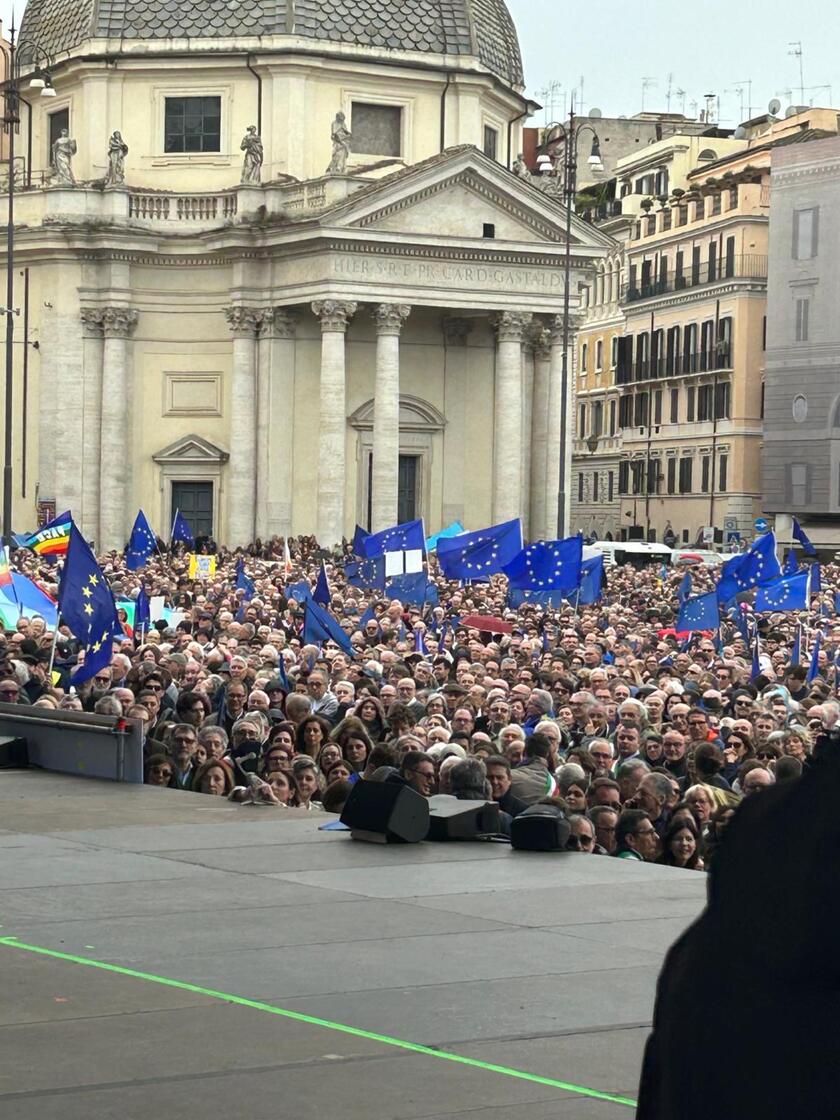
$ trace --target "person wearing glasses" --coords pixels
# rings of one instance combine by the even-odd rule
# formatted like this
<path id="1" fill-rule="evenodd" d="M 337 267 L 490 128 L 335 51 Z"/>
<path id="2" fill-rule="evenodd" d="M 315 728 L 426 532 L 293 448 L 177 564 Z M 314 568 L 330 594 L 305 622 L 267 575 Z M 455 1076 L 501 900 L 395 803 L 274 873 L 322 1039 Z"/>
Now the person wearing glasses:
<path id="1" fill-rule="evenodd" d="M 7 677 L 0 680 L 0 703 L 9 704 L 22 704 L 27 702 L 22 699 L 20 687 L 16 680 Z"/>
<path id="2" fill-rule="evenodd" d="M 435 793 L 436 777 L 434 762 L 426 752 L 415 750 L 409 750 L 403 757 L 400 773 L 407 784 L 423 797 L 429 798 Z"/>
<path id="3" fill-rule="evenodd" d="M 620 814 L 616 828 L 616 847 L 613 854 L 615 858 L 645 862 L 654 862 L 658 849 L 658 837 L 649 813 L 639 809 L 626 809 Z"/>

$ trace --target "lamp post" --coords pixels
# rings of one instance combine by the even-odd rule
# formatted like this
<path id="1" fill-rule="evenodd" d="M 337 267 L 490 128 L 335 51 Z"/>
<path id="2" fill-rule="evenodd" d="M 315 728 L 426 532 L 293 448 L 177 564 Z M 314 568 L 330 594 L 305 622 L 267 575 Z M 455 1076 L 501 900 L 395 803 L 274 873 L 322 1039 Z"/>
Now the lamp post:
<path id="1" fill-rule="evenodd" d="M 12 546 L 12 430 L 14 374 L 14 316 L 19 313 L 14 306 L 14 212 L 15 190 L 15 137 L 20 127 L 20 94 L 21 60 L 24 56 L 34 67 L 28 88 L 40 90 L 40 97 L 55 97 L 56 93 L 46 64 L 49 57 L 33 42 L 25 39 L 16 44 L 16 29 L 12 24 L 9 43 L 0 45 L 4 66 L 3 93 L 3 127 L 8 136 L 7 166 L 8 170 L 8 198 L 6 242 L 6 305 L 3 311 L 6 321 L 5 359 L 4 444 L 2 527 L 3 541 L 7 548 Z"/>
<path id="2" fill-rule="evenodd" d="M 592 133 L 592 145 L 587 164 L 594 171 L 603 171 L 599 136 L 591 125 L 577 122 L 573 104 L 567 124 L 554 123 L 547 127 L 545 149 L 536 162 L 541 174 L 558 175 L 562 173 L 562 197 L 566 212 L 562 347 L 560 463 L 558 497 L 557 536 L 562 539 L 566 534 L 567 502 L 567 476 L 566 472 L 569 376 L 568 364 L 571 267 L 571 234 L 572 214 L 576 194 L 578 141 L 585 132 Z M 562 166 L 547 150 L 564 140 Z"/>

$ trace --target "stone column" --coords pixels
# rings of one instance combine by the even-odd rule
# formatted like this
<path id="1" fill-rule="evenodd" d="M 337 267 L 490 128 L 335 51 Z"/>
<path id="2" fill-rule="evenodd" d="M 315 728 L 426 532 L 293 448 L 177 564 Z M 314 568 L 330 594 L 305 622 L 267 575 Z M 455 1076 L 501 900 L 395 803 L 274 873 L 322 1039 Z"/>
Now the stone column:
<path id="1" fill-rule="evenodd" d="M 256 535 L 262 539 L 276 535 L 290 536 L 292 523 L 292 494 L 294 450 L 295 336 L 297 318 L 294 312 L 280 308 L 264 311 L 260 325 L 257 392 Z"/>
<path id="2" fill-rule="evenodd" d="M 531 315 L 503 311 L 494 318 L 497 335 L 494 429 L 493 522 L 500 523 L 521 515 L 522 433 L 522 340 Z"/>
<path id="3" fill-rule="evenodd" d="M 93 540 L 99 547 L 100 487 L 101 455 L 103 360 L 104 339 L 102 310 L 94 308 L 82 308 L 81 313 L 83 336 L 83 425 L 80 529 L 87 540 Z"/>
<path id="4" fill-rule="evenodd" d="M 346 416 L 346 390 L 345 337 L 348 325 L 358 307 L 357 303 L 327 300 L 312 303 L 312 311 L 321 322 L 322 340 L 320 382 L 320 429 L 319 433 L 317 535 L 320 546 L 328 549 L 342 540 L 345 526 Z"/>
<path id="5" fill-rule="evenodd" d="M 530 535 L 532 539 L 554 539 L 554 531 L 549 532 L 546 519 L 547 467 L 547 441 L 549 421 L 549 396 L 551 345 L 551 332 L 540 325 L 539 332 L 534 341 L 534 385 L 532 401 L 532 416 L 530 446 L 531 491 L 530 496 Z"/>
<path id="6" fill-rule="evenodd" d="M 542 324 L 538 321 L 532 321 L 527 327 L 523 338 L 522 357 L 521 480 L 521 489 L 520 504 L 522 512 L 523 532 L 526 539 L 530 539 L 532 535 L 530 520 L 531 473 L 530 469 L 531 455 L 531 433 L 533 418 L 533 397 L 535 377 L 535 346 L 542 329 Z"/>
<path id="7" fill-rule="evenodd" d="M 224 310 L 233 338 L 233 368 L 231 390 L 230 433 L 230 453 L 227 501 L 227 544 L 231 547 L 242 547 L 252 543 L 255 537 L 257 488 L 257 429 L 258 425 L 256 388 L 257 332 L 265 312 L 242 306 L 232 306 Z M 265 425 L 265 417 L 259 417 L 259 423 Z"/>
<path id="8" fill-rule="evenodd" d="M 402 326 L 412 310 L 408 305 L 382 303 L 373 310 L 377 333 L 376 368 L 372 468 L 372 531 L 377 532 L 397 524 L 399 452 L 399 345 Z"/>
<path id="9" fill-rule="evenodd" d="M 104 336 L 102 378 L 102 404 L 101 411 L 99 548 L 104 551 L 124 548 L 128 532 L 128 495 L 132 449 L 129 421 L 130 409 L 129 405 L 130 389 L 128 378 L 129 360 L 129 338 L 137 324 L 138 312 L 124 307 L 107 307 L 102 310 L 102 324 Z"/>
<path id="10" fill-rule="evenodd" d="M 446 422 L 443 438 L 444 451 L 442 520 L 444 527 L 457 520 L 466 525 L 465 501 L 467 469 L 467 414 L 469 394 L 469 358 L 468 339 L 473 327 L 473 320 L 446 316 L 442 323 L 445 347 L 444 411 Z"/>

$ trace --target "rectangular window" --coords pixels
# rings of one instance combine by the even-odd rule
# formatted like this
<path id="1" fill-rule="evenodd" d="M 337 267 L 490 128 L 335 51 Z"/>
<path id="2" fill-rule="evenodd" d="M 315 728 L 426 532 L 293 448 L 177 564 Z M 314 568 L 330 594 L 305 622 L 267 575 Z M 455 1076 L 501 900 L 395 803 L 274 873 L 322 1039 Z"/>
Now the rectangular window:
<path id="1" fill-rule="evenodd" d="M 614 336 L 611 341 L 611 368 L 614 369 L 617 365 L 619 349 L 619 338 Z"/>
<path id="2" fill-rule="evenodd" d="M 808 341 L 809 333 L 809 304 L 810 302 L 808 298 L 796 299 L 795 341 L 800 342 Z"/>
<path id="3" fill-rule="evenodd" d="M 603 371 L 603 340 L 598 339 L 596 343 L 596 363 L 595 367 L 597 372 Z"/>
<path id="4" fill-rule="evenodd" d="M 578 473 L 578 502 L 583 502 L 584 498 L 584 476 L 582 472 Z"/>
<path id="5" fill-rule="evenodd" d="M 593 494 L 593 501 L 599 501 L 599 473 L 595 471 L 592 478 Z"/>
<path id="6" fill-rule="evenodd" d="M 616 432 L 616 400 L 611 400 L 609 404 L 609 436 L 615 436 Z"/>
<path id="7" fill-rule="evenodd" d="M 581 439 L 585 438 L 586 432 L 586 417 L 587 413 L 586 404 L 579 405 L 579 420 L 578 435 Z"/>
<path id="8" fill-rule="evenodd" d="M 647 461 L 647 485 L 646 489 L 648 494 L 657 494 L 659 489 L 660 467 L 659 459 L 649 458 Z"/>
<path id="9" fill-rule="evenodd" d="M 810 501 L 809 482 L 809 474 L 808 463 L 790 463 L 787 468 L 788 476 L 788 486 L 789 500 L 793 506 L 798 507 L 806 505 Z"/>
<path id="10" fill-rule="evenodd" d="M 498 139 L 499 135 L 498 130 L 490 126 L 484 125 L 483 152 L 489 158 L 495 161 L 498 157 Z"/>
<path id="11" fill-rule="evenodd" d="M 609 471 L 607 476 L 608 486 L 608 501 L 612 503 L 614 496 L 614 471 Z"/>
<path id="12" fill-rule="evenodd" d="M 735 276 L 735 254 L 736 240 L 734 235 L 726 238 L 725 247 L 725 256 L 724 271 L 727 278 Z"/>
<path id="13" fill-rule="evenodd" d="M 793 221 L 793 240 L 792 251 L 793 259 L 799 260 L 814 259 L 818 253 L 818 241 L 819 207 L 794 210 Z"/>
<path id="14" fill-rule="evenodd" d="M 629 490 L 629 475 L 630 465 L 628 461 L 624 460 L 619 463 L 618 482 L 619 494 L 627 494 Z"/>
<path id="15" fill-rule="evenodd" d="M 683 494 L 692 492 L 693 459 L 685 457 L 680 459 L 679 470 L 679 492 Z"/>
<path id="16" fill-rule="evenodd" d="M 686 418 L 687 422 L 693 422 L 695 418 L 695 391 L 694 387 L 688 387 L 686 390 Z"/>
<path id="17" fill-rule="evenodd" d="M 635 400 L 635 417 L 634 422 L 636 427 L 643 427 L 647 425 L 649 421 L 649 396 L 647 392 L 637 394 Z"/>
<path id="18" fill-rule="evenodd" d="M 729 419 L 730 415 L 730 384 L 727 380 L 719 383 L 715 386 L 715 420 Z"/>
<path id="19" fill-rule="evenodd" d="M 710 457 L 707 455 L 702 457 L 701 462 L 701 492 L 708 493 L 710 485 Z"/>
<path id="20" fill-rule="evenodd" d="M 725 493 L 727 489 L 728 456 L 724 454 L 720 456 L 719 463 L 719 486 L 718 488 L 721 493 Z"/>
<path id="21" fill-rule="evenodd" d="M 632 423 L 632 415 L 633 397 L 630 395 L 623 395 L 619 401 L 619 428 L 625 428 L 630 427 Z"/>
<path id="22" fill-rule="evenodd" d="M 47 157 L 48 163 L 51 159 L 53 145 L 59 138 L 62 130 L 66 129 L 69 131 L 70 125 L 69 116 L 70 118 L 69 108 L 64 108 L 48 115 L 49 128 L 48 131 L 48 148 Z"/>
<path id="23" fill-rule="evenodd" d="M 699 284 L 701 272 L 701 246 L 695 245 L 692 249 L 692 284 L 695 285 Z"/>
<path id="24" fill-rule="evenodd" d="M 675 289 L 679 290 L 685 286 L 684 271 L 684 254 L 682 250 L 677 250 L 675 257 L 675 266 L 674 270 L 675 280 Z"/>
<path id="25" fill-rule="evenodd" d="M 679 422 L 679 391 L 676 387 L 670 390 L 670 422 L 674 424 Z"/>
<path id="26" fill-rule="evenodd" d="M 603 401 L 598 401 L 594 403 L 592 410 L 592 434 L 599 437 L 603 434 Z"/>
<path id="27" fill-rule="evenodd" d="M 708 278 L 710 282 L 714 281 L 717 276 L 717 244 L 714 242 L 710 242 L 709 246 L 708 269 L 709 274 Z"/>
<path id="28" fill-rule="evenodd" d="M 402 109 L 397 106 L 379 105 L 353 101 L 351 114 L 352 148 L 354 153 L 392 157 L 399 157 L 402 152 Z"/>
<path id="29" fill-rule="evenodd" d="M 579 373 L 582 377 L 587 373 L 588 361 L 588 343 L 582 343 L 580 350 L 580 364 Z"/>
<path id="30" fill-rule="evenodd" d="M 712 386 L 709 385 L 699 386 L 697 393 L 697 420 L 700 422 L 711 420 L 712 416 Z"/>
<path id="31" fill-rule="evenodd" d="M 656 390 L 654 397 L 654 425 L 661 425 L 662 421 L 662 390 Z"/>
<path id="32" fill-rule="evenodd" d="M 676 491 L 676 470 L 677 460 L 674 456 L 667 460 L 667 482 L 666 486 L 668 494 L 674 494 Z"/>
<path id="33" fill-rule="evenodd" d="M 165 126 L 164 149 L 166 153 L 221 152 L 221 96 L 205 96 L 201 97 L 165 97 Z"/>

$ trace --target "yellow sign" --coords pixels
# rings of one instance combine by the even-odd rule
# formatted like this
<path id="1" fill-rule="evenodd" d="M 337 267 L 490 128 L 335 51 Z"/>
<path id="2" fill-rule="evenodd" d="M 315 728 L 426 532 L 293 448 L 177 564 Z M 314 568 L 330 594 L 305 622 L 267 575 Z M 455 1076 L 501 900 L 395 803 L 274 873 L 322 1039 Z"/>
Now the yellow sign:
<path id="1" fill-rule="evenodd" d="M 208 555 L 190 554 L 189 561 L 189 579 L 207 579 L 211 578 L 215 575 L 217 559 L 216 555 Z"/>

